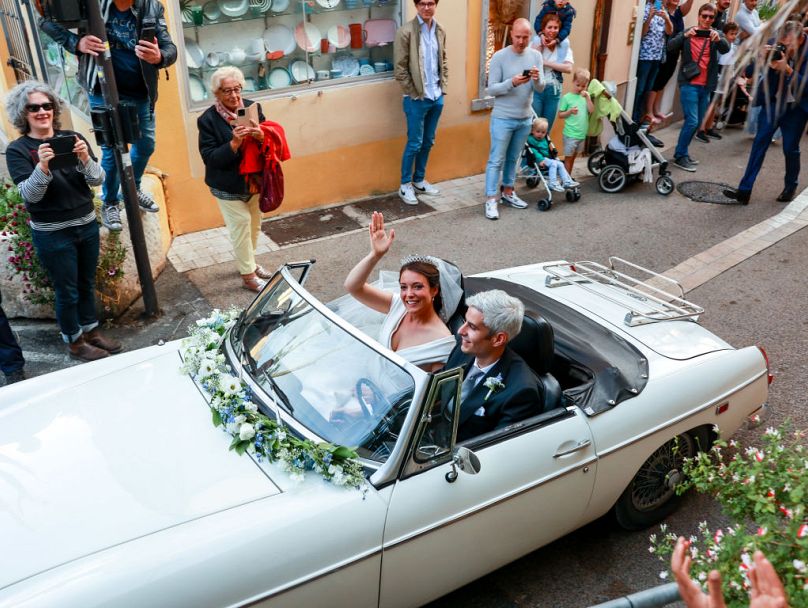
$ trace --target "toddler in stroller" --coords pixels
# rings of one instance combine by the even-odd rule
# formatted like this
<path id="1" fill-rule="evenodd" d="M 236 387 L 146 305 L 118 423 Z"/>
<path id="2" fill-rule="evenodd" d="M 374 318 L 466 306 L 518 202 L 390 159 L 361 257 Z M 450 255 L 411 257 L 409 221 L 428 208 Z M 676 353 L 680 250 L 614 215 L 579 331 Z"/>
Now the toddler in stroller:
<path id="1" fill-rule="evenodd" d="M 571 178 L 562 161 L 557 159 L 557 151 L 547 136 L 549 123 L 547 119 L 542 117 L 538 117 L 533 120 L 531 133 L 528 137 L 526 145 L 525 156 L 526 165 L 538 173 L 546 170 L 550 189 L 556 192 L 564 192 L 568 189 L 581 185 Z"/>

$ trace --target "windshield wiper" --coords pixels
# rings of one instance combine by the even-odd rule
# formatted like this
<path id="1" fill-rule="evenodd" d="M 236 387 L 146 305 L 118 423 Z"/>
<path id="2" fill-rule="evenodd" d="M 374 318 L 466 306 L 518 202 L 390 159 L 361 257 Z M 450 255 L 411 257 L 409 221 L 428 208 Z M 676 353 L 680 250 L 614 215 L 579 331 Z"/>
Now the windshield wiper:
<path id="1" fill-rule="evenodd" d="M 288 413 L 292 413 L 294 409 L 289 398 L 283 390 L 279 386 L 269 373 L 263 371 L 263 376 L 268 382 L 271 387 L 271 397 L 276 397 L 278 401 L 280 401 Z"/>

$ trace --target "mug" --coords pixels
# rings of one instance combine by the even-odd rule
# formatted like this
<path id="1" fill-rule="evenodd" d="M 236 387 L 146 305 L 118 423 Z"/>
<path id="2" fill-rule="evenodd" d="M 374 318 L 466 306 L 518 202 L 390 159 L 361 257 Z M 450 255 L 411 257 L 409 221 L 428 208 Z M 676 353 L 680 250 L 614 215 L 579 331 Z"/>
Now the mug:
<path id="1" fill-rule="evenodd" d="M 224 52 L 210 51 L 212 52 L 207 53 L 205 61 L 211 67 L 217 67 L 225 64 L 230 61 L 230 57 L 228 53 Z"/>
<path id="2" fill-rule="evenodd" d="M 320 44 L 320 49 L 321 53 L 325 54 L 329 52 L 329 42 L 327 38 L 322 38 Z"/>
<path id="3" fill-rule="evenodd" d="M 386 63 L 384 62 L 376 62 L 373 64 L 375 72 L 379 73 L 380 72 L 385 72 L 386 70 Z"/>
<path id="4" fill-rule="evenodd" d="M 340 78 L 343 76 L 342 70 L 340 69 L 331 69 L 330 72 L 330 77 L 331 79 Z"/>
<path id="5" fill-rule="evenodd" d="M 350 48 L 355 49 L 359 49 L 363 47 L 363 27 L 361 23 L 353 23 L 349 24 L 350 36 L 351 37 Z"/>

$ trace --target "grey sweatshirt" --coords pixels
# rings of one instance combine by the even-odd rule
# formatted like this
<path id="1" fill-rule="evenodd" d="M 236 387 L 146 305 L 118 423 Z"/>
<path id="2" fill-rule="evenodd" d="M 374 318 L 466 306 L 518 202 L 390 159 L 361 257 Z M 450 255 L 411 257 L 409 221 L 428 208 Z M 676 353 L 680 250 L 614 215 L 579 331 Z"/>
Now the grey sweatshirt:
<path id="1" fill-rule="evenodd" d="M 495 97 L 494 106 L 491 116 L 500 118 L 521 119 L 532 117 L 531 104 L 533 91 L 541 92 L 545 85 L 542 54 L 538 51 L 529 47 L 520 54 L 513 52 L 513 47 L 509 46 L 496 52 L 490 61 L 487 94 Z M 534 66 L 539 69 L 539 80 L 533 81 L 514 87 L 512 81 L 513 77 Z"/>

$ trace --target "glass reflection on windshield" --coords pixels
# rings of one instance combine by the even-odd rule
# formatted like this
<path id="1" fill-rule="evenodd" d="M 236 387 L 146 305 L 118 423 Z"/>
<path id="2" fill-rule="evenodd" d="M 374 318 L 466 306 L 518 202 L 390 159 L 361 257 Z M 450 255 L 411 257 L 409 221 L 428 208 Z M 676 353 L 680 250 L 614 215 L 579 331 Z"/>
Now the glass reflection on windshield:
<path id="1" fill-rule="evenodd" d="M 276 392 L 297 420 L 328 442 L 356 448 L 360 456 L 382 462 L 388 457 L 409 407 L 414 390 L 414 381 L 408 373 L 335 324 L 308 304 L 279 274 L 257 302 L 247 312 L 241 331 L 231 335 L 235 342 L 241 334 L 245 354 L 249 360 L 248 370 L 256 382 L 270 395 Z M 242 350 L 235 343 L 236 352 Z"/>

